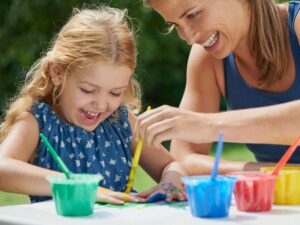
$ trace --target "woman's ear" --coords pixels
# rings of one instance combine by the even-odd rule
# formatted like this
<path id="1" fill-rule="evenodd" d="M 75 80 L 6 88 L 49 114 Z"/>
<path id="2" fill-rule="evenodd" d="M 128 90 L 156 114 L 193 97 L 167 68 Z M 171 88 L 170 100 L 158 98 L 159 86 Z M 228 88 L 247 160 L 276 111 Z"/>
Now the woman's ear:
<path id="1" fill-rule="evenodd" d="M 51 63 L 49 67 L 49 70 L 52 83 L 56 86 L 57 86 L 61 83 L 63 75 L 61 74 L 63 74 L 63 70 L 61 66 L 59 64 L 55 63 Z"/>

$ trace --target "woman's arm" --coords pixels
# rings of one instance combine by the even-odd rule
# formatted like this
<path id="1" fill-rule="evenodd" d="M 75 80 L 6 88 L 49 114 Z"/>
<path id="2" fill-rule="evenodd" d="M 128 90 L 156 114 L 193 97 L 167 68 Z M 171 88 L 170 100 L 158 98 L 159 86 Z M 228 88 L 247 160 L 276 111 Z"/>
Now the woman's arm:
<path id="1" fill-rule="evenodd" d="M 208 143 L 217 141 L 219 131 L 224 131 L 224 139 L 226 142 L 249 143 L 274 144 L 289 145 L 294 141 L 296 137 L 300 135 L 300 100 L 272 106 L 258 108 L 238 110 L 218 113 L 198 113 L 172 107 L 164 106 L 153 110 L 151 115 L 143 115 L 149 120 L 155 121 L 149 127 L 150 130 L 152 126 L 159 126 L 160 122 L 166 120 L 170 122 L 164 124 L 165 130 L 161 130 L 159 136 L 151 135 L 154 137 L 150 142 L 154 144 L 174 138 L 195 143 Z M 196 152 L 191 152 L 182 157 L 181 161 L 190 174 L 201 174 L 209 173 L 211 169 L 213 161 L 212 157 L 206 155 L 202 155 Z M 269 166 L 275 164 L 265 163 L 253 163 L 233 161 L 228 161 L 222 160 L 220 167 L 220 172 L 225 173 L 230 171 L 245 170 L 257 170 L 262 166 Z"/>
<path id="2" fill-rule="evenodd" d="M 251 143 L 271 144 L 290 145 L 300 133 L 300 100 L 290 102 L 271 106 L 249 109 L 229 111 L 216 114 L 200 115 L 204 119 L 210 123 L 213 131 L 211 137 L 215 141 L 217 138 L 217 131 L 222 130 L 226 136 L 225 139 L 228 142 Z"/>
<path id="3" fill-rule="evenodd" d="M 210 113 L 219 111 L 222 88 L 224 86 L 222 64 L 221 60 L 216 60 L 202 49 L 200 45 L 194 45 L 191 51 L 188 64 L 186 85 L 184 94 L 179 109 L 171 108 L 166 106 L 155 109 L 145 113 L 138 118 L 138 124 L 137 129 L 140 129 L 141 136 L 150 144 L 159 145 L 161 141 L 165 140 L 172 139 L 171 152 L 176 159 L 184 163 L 186 168 L 190 174 L 204 174 L 209 172 L 212 164 L 213 158 L 208 155 L 210 147 L 210 142 L 192 141 L 201 137 L 201 133 L 189 131 L 195 127 L 194 121 L 197 120 L 197 113 L 192 112 L 201 112 Z"/>
<path id="4" fill-rule="evenodd" d="M 217 140 L 218 132 L 222 130 L 224 133 L 224 139 L 228 142 L 253 143 L 278 144 L 290 144 L 295 137 L 300 134 L 298 127 L 300 124 L 300 101 L 293 102 L 280 105 L 260 108 L 241 110 L 219 113 L 215 113 L 219 107 L 211 103 L 217 101 L 218 93 L 222 92 L 224 81 L 218 77 L 222 72 L 219 66 L 213 66 L 214 69 L 209 74 L 209 68 L 205 69 L 207 75 L 215 78 L 210 81 L 199 81 L 196 72 L 197 66 L 193 56 L 202 57 L 197 53 L 191 53 L 190 65 L 189 67 L 191 71 L 188 75 L 187 85 L 183 99 L 179 109 L 166 106 L 161 107 L 145 113 L 138 118 L 138 128 L 142 136 L 149 144 L 157 145 L 166 140 L 172 139 L 172 153 L 176 159 L 178 159 L 191 175 L 205 174 L 210 173 L 213 162 L 213 158 L 207 155 L 209 150 L 198 143 L 210 143 Z M 274 165 L 267 163 L 253 163 L 237 161 L 227 161 L 223 160 L 220 165 L 220 172 L 225 173 L 230 171 L 249 170 L 258 170 L 261 166 Z M 208 66 L 210 62 L 205 62 L 202 66 Z M 206 84 L 204 89 L 200 84 Z M 209 98 L 212 102 L 206 102 Z M 205 87 L 210 87 L 206 91 Z M 198 77 L 203 75 L 198 74 Z M 214 77 L 214 70 L 216 73 Z"/>

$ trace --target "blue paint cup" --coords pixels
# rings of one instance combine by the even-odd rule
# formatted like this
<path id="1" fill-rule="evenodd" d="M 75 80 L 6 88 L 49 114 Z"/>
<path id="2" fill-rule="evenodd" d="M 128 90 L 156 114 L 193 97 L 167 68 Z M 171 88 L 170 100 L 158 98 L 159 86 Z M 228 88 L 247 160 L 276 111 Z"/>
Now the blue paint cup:
<path id="1" fill-rule="evenodd" d="M 226 176 L 217 176 L 215 180 L 211 180 L 211 176 L 192 176 L 190 177 L 183 177 L 182 180 L 185 185 L 187 196 L 188 201 L 191 209 L 192 215 L 196 217 L 211 218 L 215 218 L 226 217 L 228 216 L 234 185 L 237 179 L 236 177 Z"/>

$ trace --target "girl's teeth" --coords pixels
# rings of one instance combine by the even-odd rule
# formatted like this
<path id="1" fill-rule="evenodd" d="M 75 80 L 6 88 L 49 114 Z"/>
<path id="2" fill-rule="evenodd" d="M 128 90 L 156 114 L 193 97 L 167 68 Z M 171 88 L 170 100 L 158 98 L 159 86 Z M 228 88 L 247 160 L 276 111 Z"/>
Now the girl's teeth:
<path id="1" fill-rule="evenodd" d="M 94 112 L 84 111 L 83 109 L 83 114 L 86 119 L 90 119 L 91 120 L 96 119 L 99 115 L 99 113 L 92 113 Z"/>
<path id="2" fill-rule="evenodd" d="M 91 116 L 96 117 L 98 114 L 90 112 L 86 112 L 87 114 Z"/>
<path id="3" fill-rule="evenodd" d="M 213 33 L 202 45 L 204 47 L 210 47 L 214 45 L 216 43 L 217 39 L 217 32 Z"/>

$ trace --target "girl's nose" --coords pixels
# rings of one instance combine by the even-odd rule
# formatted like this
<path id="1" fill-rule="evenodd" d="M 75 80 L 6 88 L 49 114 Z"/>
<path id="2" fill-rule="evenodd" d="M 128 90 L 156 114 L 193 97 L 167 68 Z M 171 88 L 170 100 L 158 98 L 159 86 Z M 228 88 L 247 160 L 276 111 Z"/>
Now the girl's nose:
<path id="1" fill-rule="evenodd" d="M 106 111 L 108 107 L 108 98 L 104 95 L 99 96 L 99 95 L 94 98 L 96 99 L 93 99 L 92 104 L 93 107 L 98 110 L 102 112 Z"/>

